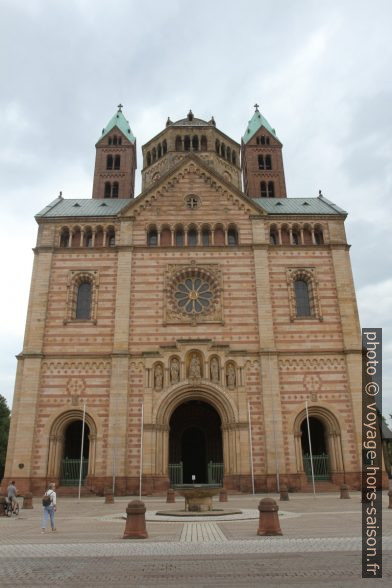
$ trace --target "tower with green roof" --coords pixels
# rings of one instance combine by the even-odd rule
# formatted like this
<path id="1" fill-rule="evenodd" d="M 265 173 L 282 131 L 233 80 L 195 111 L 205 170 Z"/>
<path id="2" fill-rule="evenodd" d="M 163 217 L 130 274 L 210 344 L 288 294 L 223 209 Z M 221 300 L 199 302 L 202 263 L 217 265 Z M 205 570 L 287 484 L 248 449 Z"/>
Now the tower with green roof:
<path id="1" fill-rule="evenodd" d="M 129 124 L 122 111 L 122 105 L 118 104 L 118 109 L 106 126 L 102 129 L 102 133 L 96 144 L 96 155 L 92 198 L 134 198 L 135 173 L 136 167 L 136 139 L 132 132 Z"/>
<path id="2" fill-rule="evenodd" d="M 283 162 L 282 153 L 282 144 L 276 135 L 276 131 L 269 123 L 259 110 L 259 105 L 255 103 L 255 111 L 247 127 L 241 142 L 241 158 L 244 187 L 244 191 L 246 195 L 253 198 L 268 197 L 281 198 L 286 196 L 286 191 Z"/>

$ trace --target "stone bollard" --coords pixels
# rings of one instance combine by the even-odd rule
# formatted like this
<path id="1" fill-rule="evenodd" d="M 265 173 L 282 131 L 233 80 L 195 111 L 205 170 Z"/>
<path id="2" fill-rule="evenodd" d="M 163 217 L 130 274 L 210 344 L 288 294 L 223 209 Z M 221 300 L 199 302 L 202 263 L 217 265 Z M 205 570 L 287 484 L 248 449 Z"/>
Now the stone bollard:
<path id="1" fill-rule="evenodd" d="M 228 500 L 227 490 L 225 489 L 221 489 L 219 493 L 219 502 L 227 502 Z"/>
<path id="2" fill-rule="evenodd" d="M 283 501 L 288 501 L 289 499 L 288 489 L 286 485 L 281 485 L 280 488 L 280 500 Z"/>
<path id="3" fill-rule="evenodd" d="M 6 498 L 4 496 L 0 496 L 0 517 L 3 516 L 5 516 L 5 510 Z"/>
<path id="4" fill-rule="evenodd" d="M 388 493 L 389 498 L 389 502 L 388 509 L 392 509 L 392 490 L 389 490 Z"/>
<path id="5" fill-rule="evenodd" d="M 171 488 L 167 490 L 167 496 L 166 503 L 175 503 L 175 493 L 174 489 L 171 489 Z"/>
<path id="6" fill-rule="evenodd" d="M 265 498 L 260 500 L 258 508 L 260 513 L 259 518 L 259 525 L 257 535 L 265 536 L 282 535 L 278 516 L 278 512 L 279 508 L 276 502 L 271 498 Z"/>
<path id="7" fill-rule="evenodd" d="M 104 491 L 105 500 L 105 504 L 112 504 L 114 503 L 114 499 L 113 490 L 110 488 L 106 488 Z"/>
<path id="8" fill-rule="evenodd" d="M 23 498 L 23 504 L 22 508 L 25 509 L 33 509 L 33 502 L 32 500 L 33 496 L 31 492 L 26 492 Z"/>
<path id="9" fill-rule="evenodd" d="M 340 488 L 340 499 L 349 499 L 350 497 L 349 493 L 349 489 L 348 485 L 344 484 L 342 484 Z"/>
<path id="10" fill-rule="evenodd" d="M 143 539 L 148 537 L 145 520 L 145 516 L 146 508 L 143 502 L 138 500 L 132 500 L 128 505 L 126 511 L 127 516 L 123 539 Z"/>

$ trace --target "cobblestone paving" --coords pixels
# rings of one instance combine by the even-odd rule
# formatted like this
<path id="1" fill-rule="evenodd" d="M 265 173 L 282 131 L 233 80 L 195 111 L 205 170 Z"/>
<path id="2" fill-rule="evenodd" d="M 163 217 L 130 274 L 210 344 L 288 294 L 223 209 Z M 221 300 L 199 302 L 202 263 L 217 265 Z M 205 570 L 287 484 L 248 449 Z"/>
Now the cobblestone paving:
<path id="1" fill-rule="evenodd" d="M 203 523 L 197 522 L 185 523 L 180 537 L 180 542 L 187 543 L 218 543 L 227 541 L 226 537 L 218 525 L 213 522 L 205 522 Z"/>

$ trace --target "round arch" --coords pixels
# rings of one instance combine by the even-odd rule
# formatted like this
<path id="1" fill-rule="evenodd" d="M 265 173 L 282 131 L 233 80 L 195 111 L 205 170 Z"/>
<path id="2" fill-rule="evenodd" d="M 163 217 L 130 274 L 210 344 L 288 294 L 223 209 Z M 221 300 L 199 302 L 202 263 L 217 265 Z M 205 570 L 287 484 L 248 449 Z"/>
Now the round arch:
<path id="1" fill-rule="evenodd" d="M 338 419 L 329 409 L 318 405 L 308 406 L 308 412 L 309 416 L 319 420 L 324 427 L 325 433 L 325 441 L 330 461 L 331 473 L 344 472 L 344 466 L 341 437 L 341 428 Z M 301 427 L 306 417 L 306 409 L 302 409 L 297 415 L 294 420 L 293 427 L 293 431 L 295 442 L 295 449 L 297 465 L 297 472 L 304 472 L 302 454 L 301 438 L 302 436 Z"/>
<path id="2" fill-rule="evenodd" d="M 83 417 L 83 410 L 75 408 L 63 412 L 56 417 L 51 426 L 49 436 L 49 445 L 48 460 L 47 477 L 57 480 L 59 478 L 61 463 L 64 447 L 65 433 L 68 426 L 75 421 L 82 421 Z M 87 475 L 89 476 L 94 475 L 95 469 L 95 456 L 97 429 L 94 418 L 86 411 L 85 417 L 85 421 L 89 431 L 88 437 L 89 443 L 88 470 Z"/>

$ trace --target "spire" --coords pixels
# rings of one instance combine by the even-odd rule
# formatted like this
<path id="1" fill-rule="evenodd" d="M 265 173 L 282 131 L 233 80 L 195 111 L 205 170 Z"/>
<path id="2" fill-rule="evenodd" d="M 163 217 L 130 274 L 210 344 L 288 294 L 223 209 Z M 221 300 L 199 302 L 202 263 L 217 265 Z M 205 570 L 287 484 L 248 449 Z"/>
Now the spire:
<path id="1" fill-rule="evenodd" d="M 260 128 L 263 127 L 275 136 L 276 136 L 276 131 L 271 126 L 265 118 L 259 111 L 259 104 L 255 103 L 254 107 L 255 111 L 251 119 L 248 123 L 248 125 L 244 135 L 242 138 L 243 142 L 247 143 Z"/>
<path id="2" fill-rule="evenodd" d="M 123 106 L 121 103 L 117 106 L 118 110 L 114 115 L 103 130 L 101 136 L 99 140 L 103 138 L 107 134 L 116 126 L 122 134 L 132 143 L 135 143 L 135 138 L 131 130 L 129 123 L 124 116 L 122 110 Z"/>

